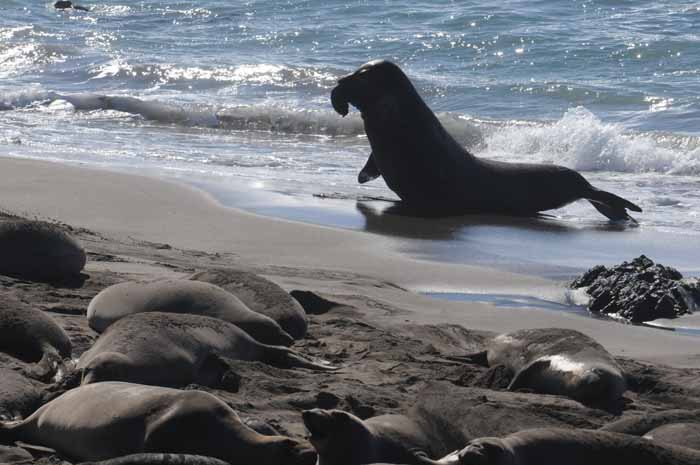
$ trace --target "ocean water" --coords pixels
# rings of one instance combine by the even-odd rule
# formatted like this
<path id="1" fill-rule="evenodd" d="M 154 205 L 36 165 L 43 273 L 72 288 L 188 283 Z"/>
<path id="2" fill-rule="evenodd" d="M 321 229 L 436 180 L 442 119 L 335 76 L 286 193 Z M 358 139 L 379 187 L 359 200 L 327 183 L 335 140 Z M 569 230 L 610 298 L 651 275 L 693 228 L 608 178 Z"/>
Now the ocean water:
<path id="1" fill-rule="evenodd" d="M 426 258 L 508 266 L 541 268 L 544 274 L 569 274 L 593 264 L 615 262 L 644 252 L 694 273 L 700 268 L 700 17 L 698 2 L 626 0 L 486 1 L 246 1 L 211 0 L 189 1 L 139 0 L 85 1 L 91 12 L 57 12 L 48 1 L 3 0 L 0 21 L 0 156 L 24 157 L 84 164 L 180 179 L 208 190 L 224 203 L 271 215 L 403 237 L 403 249 Z M 357 111 L 344 118 L 333 112 L 328 97 L 337 79 L 368 60 L 388 58 L 401 66 L 451 133 L 477 156 L 513 161 L 561 164 L 581 171 L 593 184 L 632 200 L 644 209 L 637 227 L 611 225 L 584 201 L 550 212 L 554 219 L 510 222 L 497 218 L 467 218 L 429 221 L 393 218 L 380 212 L 396 197 L 379 179 L 360 187 L 355 179 L 370 150 Z"/>

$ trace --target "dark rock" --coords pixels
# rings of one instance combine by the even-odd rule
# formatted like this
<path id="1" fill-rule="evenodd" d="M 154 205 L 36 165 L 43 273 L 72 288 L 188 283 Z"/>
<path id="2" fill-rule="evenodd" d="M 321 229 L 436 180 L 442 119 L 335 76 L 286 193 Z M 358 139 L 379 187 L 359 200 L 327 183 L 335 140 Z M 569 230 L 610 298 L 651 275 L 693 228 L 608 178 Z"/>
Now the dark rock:
<path id="1" fill-rule="evenodd" d="M 591 298 L 588 305 L 590 311 L 613 315 L 637 323 L 662 318 L 674 318 L 681 315 L 692 313 L 700 300 L 700 287 L 697 282 L 686 282 L 676 269 L 655 263 L 646 256 L 642 255 L 633 260 L 614 267 L 597 266 L 589 270 L 571 284 L 571 288 L 585 288 Z"/>

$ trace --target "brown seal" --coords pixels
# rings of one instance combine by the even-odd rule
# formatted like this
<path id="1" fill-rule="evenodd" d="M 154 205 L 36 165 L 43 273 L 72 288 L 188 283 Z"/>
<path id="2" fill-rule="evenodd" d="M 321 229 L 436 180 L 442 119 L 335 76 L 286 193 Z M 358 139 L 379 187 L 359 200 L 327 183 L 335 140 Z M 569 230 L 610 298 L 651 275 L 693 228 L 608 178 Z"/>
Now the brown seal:
<path id="1" fill-rule="evenodd" d="M 219 319 L 195 315 L 149 312 L 134 314 L 121 319 L 107 328 L 88 351 L 81 356 L 77 368 L 83 370 L 83 384 L 105 381 L 121 381 L 164 386 L 183 386 L 194 382 L 207 386 L 218 385 L 227 369 L 220 357 L 239 360 L 260 361 L 283 368 L 299 367 L 320 370 L 332 370 L 330 366 L 308 360 L 299 353 L 285 347 L 266 345 L 258 342 L 235 325 Z"/>
<path id="2" fill-rule="evenodd" d="M 125 316 L 143 312 L 159 312 L 184 313 L 218 318 L 235 324 L 259 341 L 268 344 L 290 346 L 294 339 L 273 320 L 265 315 L 252 310 L 233 294 L 213 284 L 185 279 L 166 279 L 152 282 L 139 282 L 133 281 L 116 284 L 105 289 L 92 299 L 88 307 L 87 315 L 89 326 L 100 333 L 116 321 Z"/>
<path id="3" fill-rule="evenodd" d="M 310 434 L 309 440 L 316 450 L 319 457 L 318 465 L 358 465 L 384 462 L 411 465 L 431 463 L 429 459 L 434 456 L 431 447 L 431 441 L 417 423 L 404 415 L 384 415 L 362 420 L 346 411 L 314 409 L 302 412 L 303 421 Z"/>
<path id="4" fill-rule="evenodd" d="M 509 390 L 528 389 L 540 393 L 566 396 L 586 404 L 613 408 L 619 403 L 623 394 L 626 390 L 626 381 L 621 368 L 610 354 L 596 341 L 584 334 L 574 330 L 555 328 L 541 328 L 522 330 L 496 336 L 488 346 L 487 351 L 469 356 L 473 361 L 486 361 L 488 366 L 493 367 L 503 365 L 513 376 L 508 386 Z"/>
<path id="5" fill-rule="evenodd" d="M 0 439 L 4 441 L 20 441 L 52 448 L 74 461 L 97 461 L 142 452 L 176 453 L 202 455 L 220 459 L 230 463 L 246 463 L 264 465 L 314 465 L 316 458 L 313 449 L 304 442 L 281 436 L 263 436 L 245 426 L 229 406 L 211 394 L 201 391 L 188 391 L 118 382 L 103 382 L 75 388 L 46 404 L 24 421 L 0 424 Z"/>
<path id="6" fill-rule="evenodd" d="M 483 438 L 472 441 L 461 451 L 437 462 L 446 465 L 581 465 L 602 464 L 673 465 L 696 465 L 700 463 L 700 452 L 689 448 L 657 443 L 634 436 L 589 430 L 545 428 L 521 431 L 502 438 Z"/>

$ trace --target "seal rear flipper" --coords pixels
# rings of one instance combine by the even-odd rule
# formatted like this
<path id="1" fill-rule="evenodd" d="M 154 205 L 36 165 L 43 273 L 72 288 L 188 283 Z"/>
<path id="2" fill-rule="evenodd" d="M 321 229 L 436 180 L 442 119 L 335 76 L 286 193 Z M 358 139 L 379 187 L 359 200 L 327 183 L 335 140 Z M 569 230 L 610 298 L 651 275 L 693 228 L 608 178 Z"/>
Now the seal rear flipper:
<path id="1" fill-rule="evenodd" d="M 475 352 L 477 353 L 468 354 L 460 356 L 448 356 L 444 357 L 445 359 L 465 363 L 474 364 L 486 367 L 490 366 L 489 365 L 487 356 L 488 352 L 487 351 Z"/>
<path id="2" fill-rule="evenodd" d="M 642 212 L 641 208 L 635 204 L 623 198 L 611 193 L 602 190 L 594 189 L 590 196 L 586 197 L 593 206 L 602 214 L 613 221 L 628 220 L 636 222 L 627 212 L 627 209 L 638 212 Z"/>
<path id="3" fill-rule="evenodd" d="M 550 367 L 552 361 L 548 360 L 536 360 L 520 370 L 514 377 L 508 386 L 507 390 L 512 391 L 520 389 L 533 389 L 532 385 L 535 378 L 540 376 L 542 371 Z"/>
<path id="4" fill-rule="evenodd" d="M 376 164 L 372 153 L 371 153 L 365 165 L 362 169 L 358 175 L 358 183 L 363 184 L 377 178 L 382 175 L 381 174 Z"/>
<path id="5" fill-rule="evenodd" d="M 281 347 L 268 346 L 264 361 L 274 366 L 282 368 L 305 368 L 318 371 L 335 371 L 340 369 L 332 365 L 328 362 L 322 360 L 316 361 L 312 360 L 301 354 L 293 350 Z"/>

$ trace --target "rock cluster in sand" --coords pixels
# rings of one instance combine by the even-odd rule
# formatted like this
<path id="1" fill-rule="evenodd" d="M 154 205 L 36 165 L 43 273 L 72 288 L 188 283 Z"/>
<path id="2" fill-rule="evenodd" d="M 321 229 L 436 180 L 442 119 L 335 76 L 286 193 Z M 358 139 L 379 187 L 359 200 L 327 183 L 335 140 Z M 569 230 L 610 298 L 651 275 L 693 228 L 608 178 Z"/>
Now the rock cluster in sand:
<path id="1" fill-rule="evenodd" d="M 614 267 L 597 266 L 589 270 L 571 284 L 571 288 L 585 288 L 590 297 L 588 307 L 590 311 L 620 317 L 635 323 L 649 321 L 660 318 L 674 318 L 684 314 L 692 313 L 700 301 L 700 287 L 696 284 L 685 282 L 681 273 L 674 268 L 655 263 L 642 254 L 633 260 Z"/>

